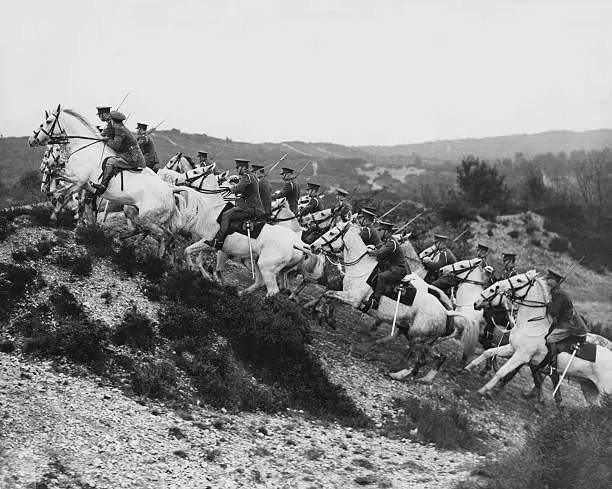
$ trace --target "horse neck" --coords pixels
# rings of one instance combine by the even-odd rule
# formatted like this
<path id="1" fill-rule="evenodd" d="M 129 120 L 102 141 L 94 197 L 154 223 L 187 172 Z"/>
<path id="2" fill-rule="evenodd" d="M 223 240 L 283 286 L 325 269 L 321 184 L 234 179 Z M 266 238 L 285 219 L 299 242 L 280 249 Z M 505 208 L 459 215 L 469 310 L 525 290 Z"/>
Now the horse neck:
<path id="1" fill-rule="evenodd" d="M 82 136 L 88 138 L 100 138 L 99 134 L 92 133 L 91 129 L 76 117 L 62 110 L 58 118 L 59 125 L 65 130 L 67 136 Z M 70 153 L 74 153 L 78 149 L 79 149 L 94 142 L 90 139 L 81 139 L 71 138 L 68 142 Z"/>
<path id="2" fill-rule="evenodd" d="M 484 289 L 483 280 L 482 272 L 478 266 L 466 273 L 459 274 L 461 279 L 469 281 L 462 281 L 458 286 L 456 295 L 458 304 L 465 306 L 469 305 L 473 305 L 474 301 L 478 298 Z M 476 282 L 478 283 L 471 283 Z"/>
<path id="3" fill-rule="evenodd" d="M 350 275 L 356 275 L 360 276 L 369 269 L 373 269 L 377 263 L 377 259 L 367 254 L 367 248 L 359 234 L 358 228 L 350 224 L 349 223 L 350 228 L 345 234 L 343 238 L 344 243 L 343 258 L 345 262 L 353 262 L 359 260 L 359 262 L 350 266 Z M 364 279 L 367 279 L 367 275 Z"/>
<path id="4" fill-rule="evenodd" d="M 547 309 L 546 305 L 549 298 L 547 292 L 542 285 L 537 279 L 529 290 L 524 299 L 518 302 L 517 316 L 516 320 L 517 328 L 522 328 L 526 331 L 530 332 L 529 336 L 540 335 L 546 335 L 550 326 L 550 321 L 547 313 Z"/>

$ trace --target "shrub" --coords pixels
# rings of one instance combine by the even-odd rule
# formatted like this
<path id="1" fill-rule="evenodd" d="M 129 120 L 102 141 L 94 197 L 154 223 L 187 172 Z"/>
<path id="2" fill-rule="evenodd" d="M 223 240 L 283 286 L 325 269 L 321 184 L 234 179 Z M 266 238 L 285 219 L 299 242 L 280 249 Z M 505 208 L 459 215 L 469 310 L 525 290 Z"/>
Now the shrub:
<path id="1" fill-rule="evenodd" d="M 165 262 L 157 256 L 150 254 L 146 254 L 140 261 L 138 266 L 140 271 L 144 274 L 146 278 L 152 281 L 158 281 L 162 277 L 165 272 L 166 268 Z"/>
<path id="2" fill-rule="evenodd" d="M 155 360 L 147 363 L 140 367 L 136 368 L 132 375 L 132 388 L 135 394 L 155 398 L 171 397 L 175 391 L 178 378 L 177 370 L 173 364 L 166 360 Z"/>
<path id="3" fill-rule="evenodd" d="M 33 282 L 37 275 L 37 271 L 33 268 L 28 266 L 8 264 L 0 262 L 0 311 L 7 310 L 10 305 L 14 303 L 16 298 L 25 292 L 27 286 Z"/>
<path id="4" fill-rule="evenodd" d="M 0 241 L 4 241 L 14 230 L 14 227 L 7 217 L 3 216 L 0 215 Z"/>
<path id="5" fill-rule="evenodd" d="M 520 231 L 516 229 L 512 230 L 513 231 L 508 232 L 508 236 L 509 236 L 514 239 L 515 239 L 519 238 L 520 234 Z"/>
<path id="6" fill-rule="evenodd" d="M 154 348 L 156 342 L 157 336 L 153 323 L 146 315 L 139 312 L 134 304 L 125 314 L 122 322 L 117 327 L 113 336 L 113 343 L 116 345 L 129 345 L 145 351 L 148 351 Z"/>
<path id="7" fill-rule="evenodd" d="M 449 223 L 455 227 L 459 226 L 462 222 L 469 221 L 476 221 L 476 213 L 473 209 L 469 209 L 462 201 L 453 201 L 445 204 L 439 211 L 440 215 L 444 222 Z"/>
<path id="8" fill-rule="evenodd" d="M 109 256 L 112 252 L 112 238 L 106 235 L 101 227 L 96 224 L 79 227 L 76 232 L 76 243 L 86 246 L 95 254 L 99 256 Z"/>
<path id="9" fill-rule="evenodd" d="M 24 188 L 35 189 L 40 186 L 40 178 L 39 171 L 35 170 L 31 170 L 26 172 L 21 175 L 18 181 L 18 185 Z"/>
<path id="10" fill-rule="evenodd" d="M 395 406 L 404 412 L 392 423 L 385 427 L 388 435 L 394 437 L 410 437 L 410 432 L 416 428 L 418 435 L 424 442 L 433 443 L 439 448 L 446 449 L 455 449 L 462 448 L 472 450 L 478 450 L 482 446 L 475 433 L 471 428 L 469 419 L 460 408 L 458 404 L 453 403 L 443 408 L 437 408 L 423 402 L 416 398 L 410 397 L 406 398 L 396 398 L 394 402 Z"/>
<path id="11" fill-rule="evenodd" d="M 564 238 L 558 237 L 554 237 L 550 242 L 549 249 L 554 252 L 563 253 L 568 252 L 570 248 L 570 244 L 568 240 Z"/>
<path id="12" fill-rule="evenodd" d="M 61 249 L 55 259 L 55 263 L 65 269 L 70 270 L 73 274 L 83 276 L 91 275 L 92 269 L 92 259 L 86 251 L 78 248 L 70 248 L 68 249 Z"/>
<path id="13" fill-rule="evenodd" d="M 532 235 L 535 234 L 536 231 L 539 231 L 539 229 L 537 226 L 533 225 L 528 225 L 525 230 L 528 235 Z"/>
<path id="14" fill-rule="evenodd" d="M 569 489 L 579 487 L 587 489 L 596 489 L 609 487 L 612 470 L 612 459 L 609 455 L 611 450 L 612 427 L 608 421 L 612 415 L 612 402 L 608 399 L 601 407 L 581 408 L 572 408 L 557 412 L 554 417 L 547 418 L 528 438 L 523 449 L 513 452 L 484 466 L 479 472 L 489 478 L 487 487 L 499 489 L 514 489 L 548 487 L 558 489 Z"/>
<path id="15" fill-rule="evenodd" d="M 497 216 L 498 214 L 496 210 L 490 207 L 485 207 L 478 210 L 478 213 L 482 218 L 494 223 L 497 221 Z"/>
<path id="16" fill-rule="evenodd" d="M 83 314 L 83 310 L 82 306 L 66 286 L 62 284 L 50 293 L 49 300 L 60 316 L 64 316 L 77 317 Z"/>
<path id="17" fill-rule="evenodd" d="M 532 238 L 530 241 L 530 242 L 533 246 L 540 247 L 542 246 L 541 240 L 537 238 Z"/>
<path id="18" fill-rule="evenodd" d="M 159 329 L 160 334 L 166 338 L 173 339 L 196 336 L 201 338 L 210 337 L 213 332 L 211 326 L 212 322 L 208 319 L 208 315 L 199 309 L 178 303 L 171 303 L 160 309 L 158 317 Z"/>
<path id="19" fill-rule="evenodd" d="M 138 263 L 134 247 L 130 244 L 126 243 L 122 243 L 121 247 L 112 256 L 112 260 L 117 266 L 123 270 L 129 275 L 133 275 L 138 266 Z"/>

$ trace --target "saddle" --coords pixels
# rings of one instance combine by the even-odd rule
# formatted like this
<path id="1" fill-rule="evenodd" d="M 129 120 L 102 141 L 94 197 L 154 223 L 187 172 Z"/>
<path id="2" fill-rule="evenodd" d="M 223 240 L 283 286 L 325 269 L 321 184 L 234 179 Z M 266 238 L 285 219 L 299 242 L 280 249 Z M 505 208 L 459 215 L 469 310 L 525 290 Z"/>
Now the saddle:
<path id="1" fill-rule="evenodd" d="M 262 216 L 260 217 L 256 217 L 243 221 L 234 221 L 230 223 L 229 231 L 228 235 L 236 232 L 243 235 L 248 236 L 247 227 L 250 227 L 250 235 L 251 239 L 257 239 L 267 221 L 267 216 Z M 233 204 L 228 202 L 222 210 L 216 220 L 220 225 L 223 214 L 235 206 Z"/>
<path id="2" fill-rule="evenodd" d="M 397 301 L 397 296 L 400 286 L 402 287 L 402 291 L 400 295 L 400 303 L 401 303 L 407 306 L 412 306 L 417 292 L 416 288 L 408 282 L 401 282 L 392 287 L 388 287 L 382 294 L 394 301 Z M 383 271 L 381 265 L 378 263 L 366 281 L 369 286 L 375 289 L 378 281 L 378 275 Z"/>
<path id="3" fill-rule="evenodd" d="M 586 339 L 578 339 L 574 337 L 566 343 L 564 343 L 558 351 L 558 353 L 565 352 L 571 354 L 576 350 L 576 357 L 589 362 L 596 362 L 596 355 L 597 345 L 594 343 L 586 342 Z"/>
<path id="4" fill-rule="evenodd" d="M 110 158 L 115 158 L 116 162 L 115 167 L 118 171 L 129 171 L 135 173 L 139 173 L 143 171 L 144 167 L 134 167 L 129 163 L 122 158 L 115 156 L 109 156 L 104 159 L 102 166 L 102 173 L 105 170 L 107 163 Z"/>

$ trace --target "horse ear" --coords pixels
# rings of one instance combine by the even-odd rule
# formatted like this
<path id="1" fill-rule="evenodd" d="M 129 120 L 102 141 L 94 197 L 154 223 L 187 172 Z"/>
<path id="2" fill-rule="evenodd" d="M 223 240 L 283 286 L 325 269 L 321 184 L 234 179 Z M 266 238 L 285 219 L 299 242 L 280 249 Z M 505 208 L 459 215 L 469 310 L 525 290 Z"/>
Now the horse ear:
<path id="1" fill-rule="evenodd" d="M 46 119 L 49 118 L 49 113 L 46 109 L 45 111 L 45 117 Z"/>
<path id="2" fill-rule="evenodd" d="M 180 161 L 180 160 L 182 157 L 182 152 L 179 152 L 178 154 L 177 152 L 176 159 L 177 157 L 176 161 Z"/>
<path id="3" fill-rule="evenodd" d="M 58 104 L 57 110 L 57 114 L 59 114 L 61 109 L 61 104 Z"/>

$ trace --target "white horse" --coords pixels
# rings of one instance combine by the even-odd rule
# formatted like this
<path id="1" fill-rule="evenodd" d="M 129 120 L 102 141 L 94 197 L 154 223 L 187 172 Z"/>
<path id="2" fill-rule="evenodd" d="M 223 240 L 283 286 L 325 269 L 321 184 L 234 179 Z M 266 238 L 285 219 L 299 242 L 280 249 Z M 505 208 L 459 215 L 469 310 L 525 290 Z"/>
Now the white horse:
<path id="1" fill-rule="evenodd" d="M 283 282 L 285 272 L 300 263 L 303 256 L 301 243 L 297 235 L 288 227 L 265 224 L 258 237 L 251 240 L 251 248 L 247 236 L 237 233 L 232 233 L 226 238 L 222 250 L 227 256 L 231 256 L 244 260 L 250 259 L 250 250 L 253 254 L 255 273 L 255 283 L 239 293 L 250 293 L 264 286 L 267 288 L 267 297 L 279 292 L 277 278 L 278 274 Z M 227 202 L 222 196 L 228 190 L 219 186 L 216 177 L 211 171 L 203 178 L 201 186 L 198 182 L 199 191 L 188 187 L 180 192 L 182 198 L 178 206 L 184 218 L 183 229 L 200 240 L 185 249 L 188 266 L 193 266 L 192 255 L 211 249 L 204 241 L 212 239 L 220 227 L 217 219 Z M 222 280 L 217 269 L 213 277 L 218 280 Z M 209 275 L 201 268 L 202 274 Z"/>
<path id="2" fill-rule="evenodd" d="M 393 378 L 403 378 L 411 373 L 415 375 L 424 364 L 431 347 L 436 340 L 442 337 L 457 337 L 462 341 L 464 360 L 475 351 L 478 338 L 478 329 L 474 327 L 474 323 L 452 309 L 450 302 L 439 289 L 433 288 L 416 275 L 410 274 L 403 279 L 417 289 L 412 306 L 401 304 L 397 305 L 395 300 L 383 295 L 377 310 L 371 310 L 367 313 L 379 321 L 392 322 L 397 308 L 397 330 L 381 341 L 388 341 L 401 332 L 418 352 L 417 363 L 411 371 L 404 369 L 400 375 Z M 337 224 L 312 244 L 311 249 L 316 252 L 328 247 L 332 252 L 343 252 L 343 261 L 346 271 L 343 281 L 343 291 L 326 291 L 322 300 L 337 299 L 357 309 L 374 290 L 367 282 L 378 262 L 375 257 L 369 256 L 367 248 L 360 236 L 360 227 L 350 222 Z M 441 363 L 420 380 L 432 382 Z"/>
<path id="3" fill-rule="evenodd" d="M 58 176 L 70 184 L 62 194 L 66 197 L 82 189 L 92 190 L 88 182 L 97 180 L 101 174 L 104 157 L 116 155 L 114 151 L 103 144 L 98 131 L 86 118 L 71 109 L 63 109 L 58 105 L 57 110 L 51 113 L 47 112 L 45 120 L 29 139 L 29 146 L 38 146 L 59 141 L 66 142 L 66 148 L 69 156 L 65 168 Z M 160 242 L 159 255 L 164 256 L 167 242 L 173 238 L 170 229 L 179 225 L 180 216 L 177 212 L 172 189 L 165 183 L 150 169 L 146 168 L 139 172 L 124 171 L 112 179 L 104 195 L 107 200 L 123 204 L 126 217 L 134 224 L 134 230 L 124 234 L 122 238 L 133 236 L 144 231 L 157 237 Z"/>
<path id="4" fill-rule="evenodd" d="M 192 170 L 196 167 L 190 157 L 184 156 L 182 152 L 179 152 L 169 159 L 169 160 L 163 168 L 165 169 L 174 171 L 180 173 L 185 173 Z"/>
<path id="5" fill-rule="evenodd" d="M 511 357 L 497 372 L 493 378 L 478 391 L 482 395 L 487 395 L 502 378 L 522 365 L 528 363 L 540 363 L 546 354 L 545 338 L 553 321 L 547 313 L 547 305 L 550 300 L 550 292 L 544 280 L 540 278 L 535 269 L 496 283 L 485 290 L 473 306 L 479 308 L 499 294 L 505 294 L 518 305 L 516 323 L 511 331 L 508 345 L 486 350 L 465 368 L 470 370 L 494 355 Z M 578 379 L 586 399 L 590 403 L 597 403 L 603 394 L 612 394 L 612 351 L 596 344 L 596 362 L 591 362 L 575 357 L 568 369 L 567 375 Z M 571 358 L 570 353 L 562 352 L 556 357 L 559 371 L 565 371 Z"/>

